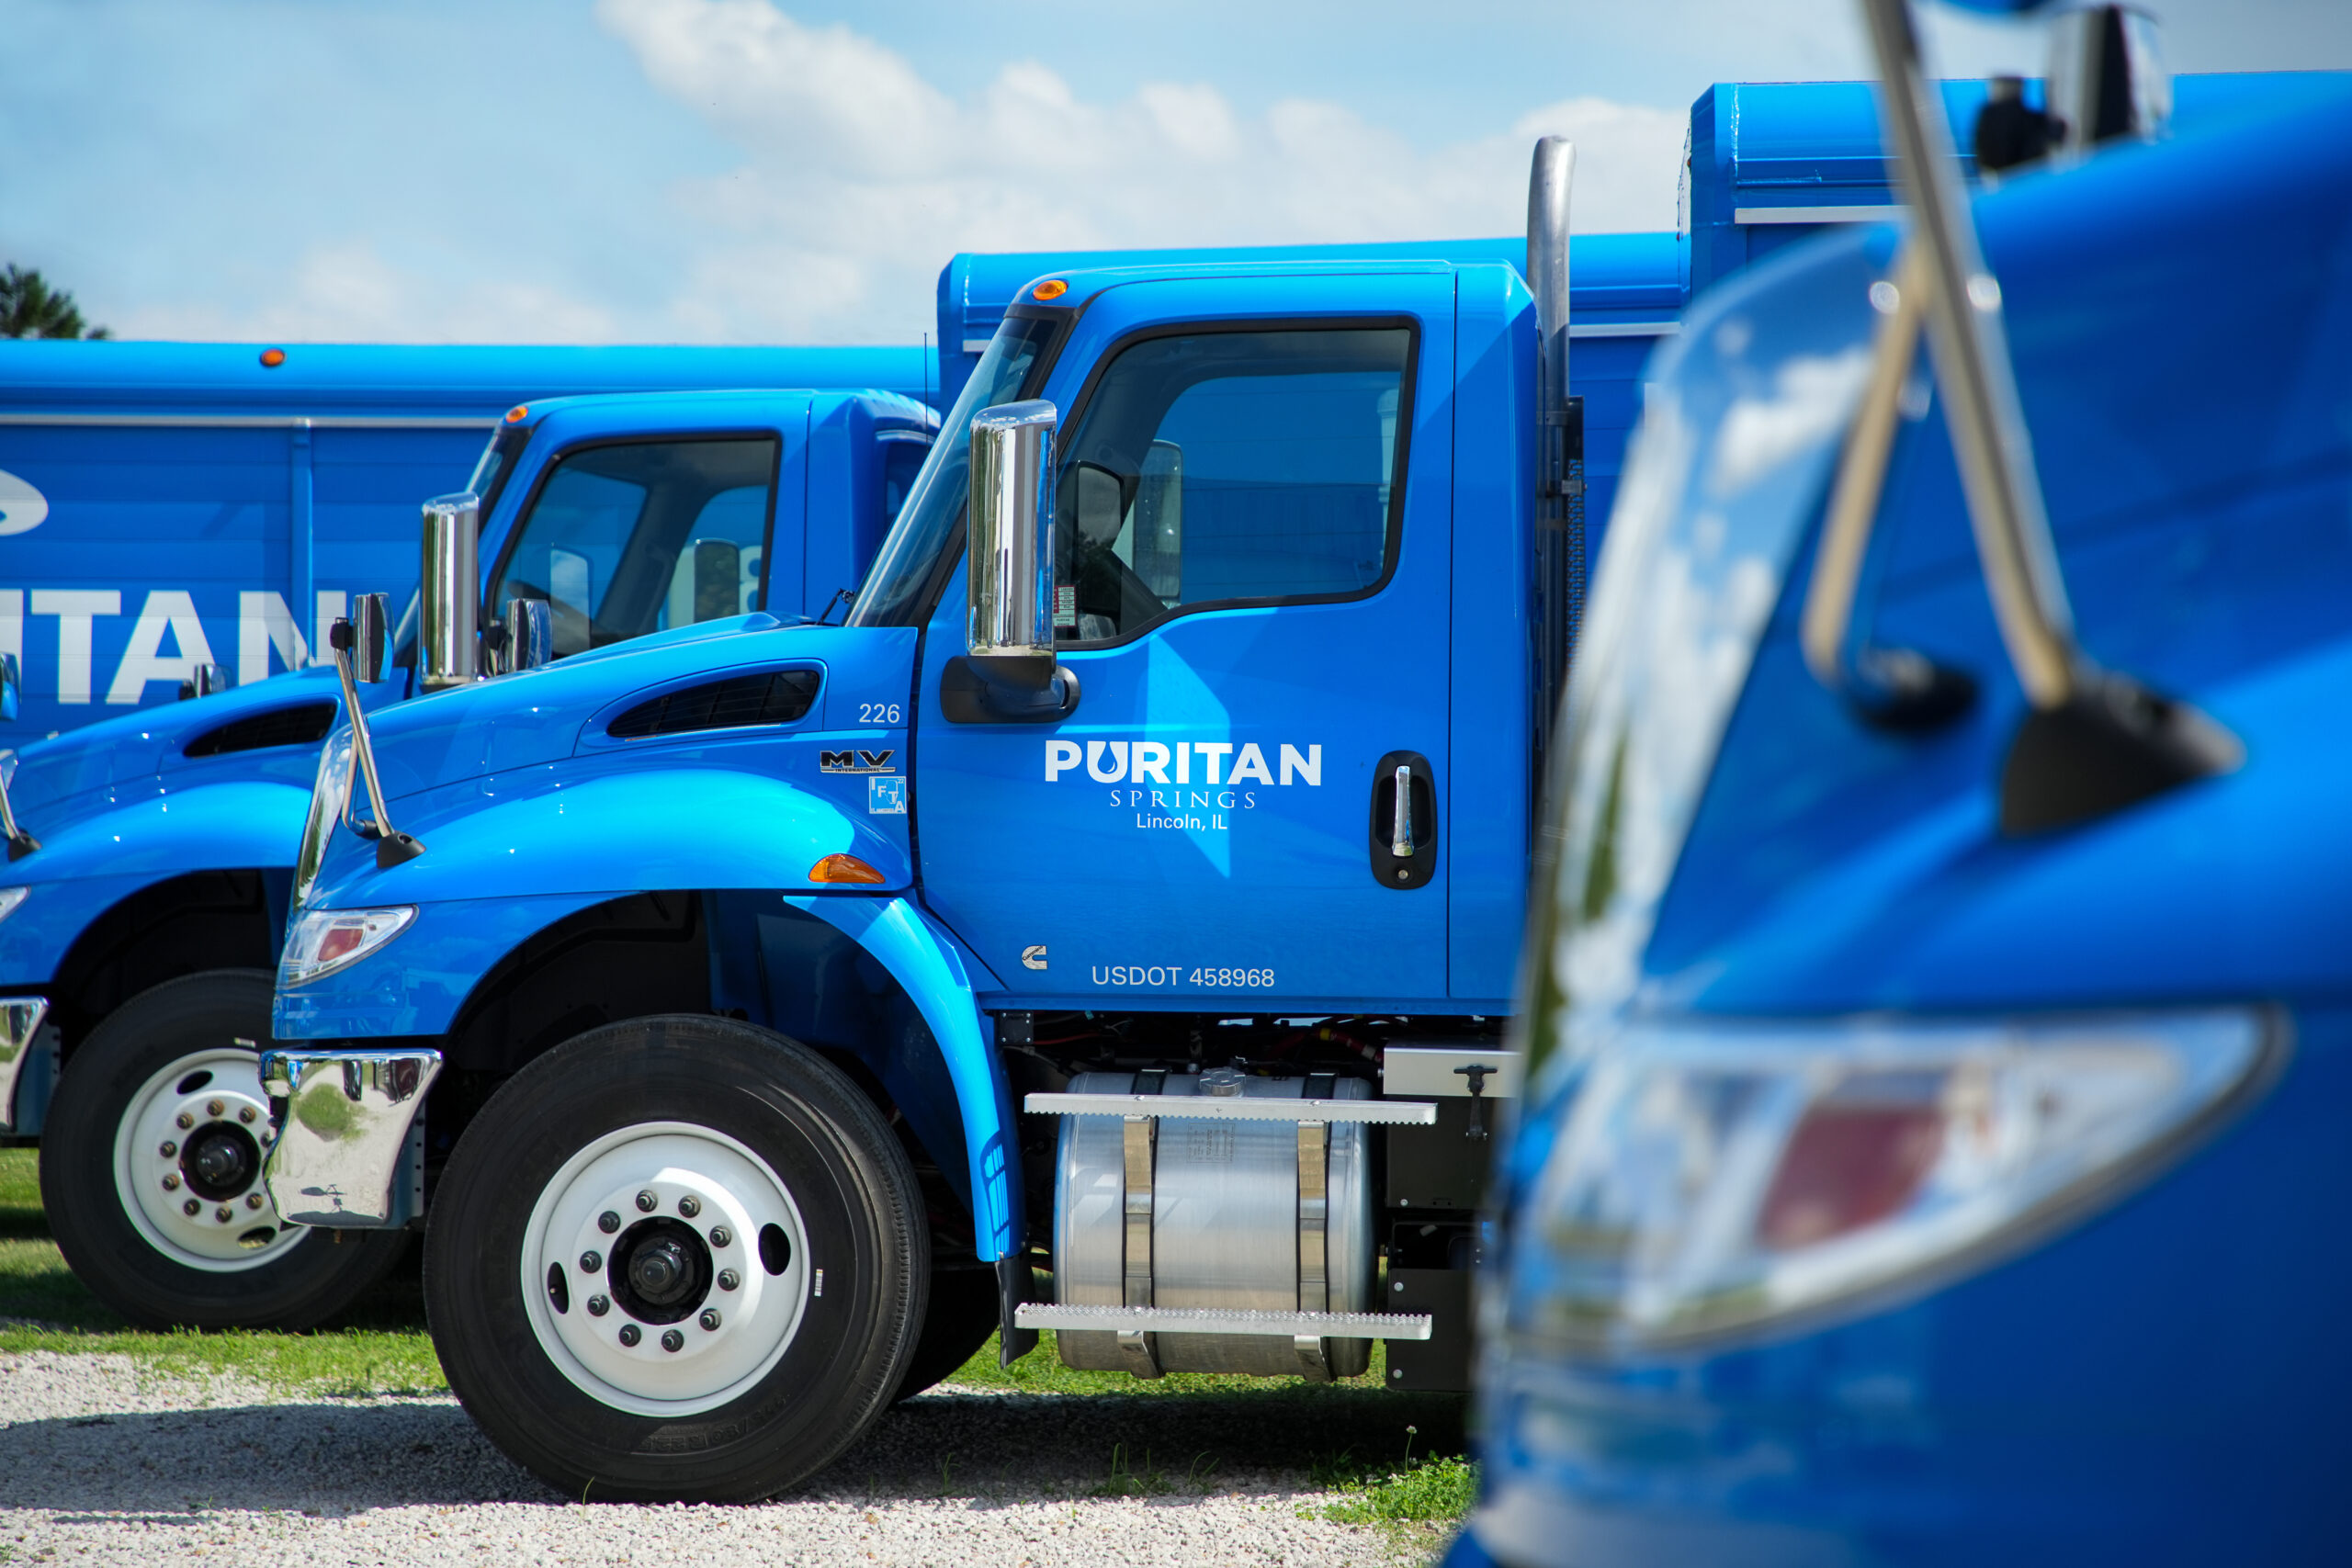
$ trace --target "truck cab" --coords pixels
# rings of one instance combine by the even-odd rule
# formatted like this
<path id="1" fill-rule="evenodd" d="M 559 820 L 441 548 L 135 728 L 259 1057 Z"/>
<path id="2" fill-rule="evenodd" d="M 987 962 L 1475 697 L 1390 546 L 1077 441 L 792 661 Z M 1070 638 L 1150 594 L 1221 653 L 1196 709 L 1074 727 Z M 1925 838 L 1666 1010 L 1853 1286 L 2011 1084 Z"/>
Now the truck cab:
<path id="1" fill-rule="evenodd" d="M 1564 481 L 1569 422 L 1540 423 L 1538 312 L 1520 268 L 1493 261 L 1267 261 L 1061 270 L 1026 284 L 992 337 L 842 626 L 725 625 L 655 636 L 383 713 L 372 741 L 392 827 L 425 848 L 399 860 L 345 826 L 352 785 L 322 775 L 311 818 L 323 839 L 281 963 L 269 1085 L 283 1105 L 268 1181 L 283 1212 L 305 1224 L 369 1228 L 427 1215 L 437 1337 L 477 1417 L 525 1463 L 636 1496 L 759 1496 L 825 1461 L 893 1398 L 952 1370 L 995 1329 L 1016 1355 L 1047 1327 L 1074 1365 L 1351 1376 L 1384 1337 L 1397 1386 L 1463 1386 L 1478 1156 L 1512 1077 L 1498 1037 L 1510 994 L 1545 681 L 1542 624 L 1569 604 L 1533 544 L 1539 513 L 1577 498 L 1537 484 L 1547 429 Z M 1610 338 L 1577 388 L 1619 421 L 1631 415 L 1641 344 Z M 1025 592 L 1028 643 L 1012 650 L 982 624 Z M 672 1456 L 643 1450 L 653 1429 L 711 1433 Z M 1673 289 L 1675 249 L 1628 243 Z"/>
<path id="2" fill-rule="evenodd" d="M 268 1038 L 268 990 L 322 742 L 351 724 L 334 671 L 317 667 L 87 727 L 0 758 L 19 840 L 0 880 L 0 989 L 10 1037 L 0 1048 L 0 1111 L 13 1137 L 43 1139 L 43 1196 L 63 1253 L 99 1296 L 135 1323 L 301 1325 L 335 1310 L 379 1276 L 403 1244 L 393 1233 L 344 1247 L 287 1224 L 260 1187 L 262 1095 L 254 1053 Z M 858 580 L 930 445 L 936 419 L 924 406 L 891 394 L 775 390 L 558 398 L 513 408 L 479 460 L 470 495 L 483 625 L 511 599 L 547 600 L 557 660 L 628 637 L 756 614 L 814 617 Z M 418 621 L 413 603 L 388 681 L 349 688 L 365 713 L 422 694 Z"/>

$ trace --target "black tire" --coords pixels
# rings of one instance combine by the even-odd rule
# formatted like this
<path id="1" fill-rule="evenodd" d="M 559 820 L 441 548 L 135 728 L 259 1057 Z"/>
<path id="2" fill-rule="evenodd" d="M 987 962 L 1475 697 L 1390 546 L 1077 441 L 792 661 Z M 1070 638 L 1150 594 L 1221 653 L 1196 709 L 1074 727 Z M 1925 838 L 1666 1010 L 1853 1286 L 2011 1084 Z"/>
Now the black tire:
<path id="1" fill-rule="evenodd" d="M 893 1403 L 909 1399 L 933 1387 L 965 1365 L 987 1342 L 999 1326 L 999 1289 L 994 1268 L 986 1264 L 933 1270 L 923 1327 L 906 1371 L 893 1397 Z"/>
<path id="2" fill-rule="evenodd" d="M 876 1109 L 843 1075 L 805 1046 L 749 1024 L 699 1015 L 628 1021 L 592 1031 L 541 1056 L 501 1088 L 468 1127 L 436 1189 L 424 1284 L 435 1345 L 454 1393 L 499 1449 L 568 1496 L 613 1501 L 753 1501 L 820 1470 L 866 1431 L 900 1384 L 923 1317 L 929 1264 L 919 1185 L 903 1150 Z M 779 1267 L 763 1241 L 756 1261 L 714 1221 L 738 1195 L 722 1175 L 693 1209 L 654 1178 L 623 1177 L 613 1199 L 595 1197 L 607 1168 L 623 1171 L 653 1137 L 757 1163 L 763 1202 L 782 1192 L 803 1237 Z M 694 1389 L 618 1388 L 610 1378 L 659 1379 L 729 1352 L 715 1331 L 675 1363 L 661 1359 L 653 1336 L 695 1334 L 700 1304 L 726 1308 L 731 1347 L 770 1347 L 737 1378 Z M 673 1299 L 660 1317 L 633 1298 L 624 1260 L 643 1256 L 657 1224 L 701 1254 L 702 1294 Z M 712 1294 L 726 1259 L 742 1259 L 746 1278 L 741 1295 Z M 603 1210 L 590 1228 L 569 1228 L 590 1209 Z M 639 1183 L 651 1210 L 624 1195 Z"/>
<path id="3" fill-rule="evenodd" d="M 141 1328 L 308 1328 L 338 1314 L 381 1279 L 406 1251 L 409 1236 L 402 1231 L 325 1232 L 282 1226 L 261 1191 L 257 1162 L 267 1115 L 252 1061 L 270 1040 L 272 976 L 261 971 L 224 970 L 179 977 L 141 993 L 109 1014 L 69 1058 L 44 1128 L 40 1158 L 40 1188 L 49 1224 L 69 1266 L 106 1305 Z M 181 1103 L 197 1121 L 191 1133 L 164 1122 L 164 1137 L 185 1145 L 175 1164 L 127 1132 Z M 200 1213 L 187 1219 L 147 1213 L 166 1178 L 175 1182 L 172 1205 L 197 1201 Z M 212 1144 L 234 1154 L 227 1178 L 201 1177 L 192 1160 Z M 189 1071 L 163 1086 L 161 1077 L 178 1063 L 207 1061 L 205 1083 Z M 215 1120 L 205 1109 L 215 1102 L 229 1113 Z"/>

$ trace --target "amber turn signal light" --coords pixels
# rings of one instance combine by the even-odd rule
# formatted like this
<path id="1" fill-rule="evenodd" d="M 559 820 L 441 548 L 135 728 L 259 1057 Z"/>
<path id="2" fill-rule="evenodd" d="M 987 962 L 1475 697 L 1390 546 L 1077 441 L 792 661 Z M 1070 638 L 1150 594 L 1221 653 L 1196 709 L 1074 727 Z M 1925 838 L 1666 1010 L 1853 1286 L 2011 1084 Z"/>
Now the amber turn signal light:
<path id="1" fill-rule="evenodd" d="M 285 363 L 288 356 L 284 349 L 277 347 L 270 347 L 263 351 L 259 356 L 259 362 L 264 367 L 275 368 Z"/>
<path id="2" fill-rule="evenodd" d="M 517 405 L 508 411 L 504 417 L 505 422 L 511 423 L 519 422 L 527 416 L 528 405 Z"/>
<path id="3" fill-rule="evenodd" d="M 1050 279 L 1036 285 L 1032 297 L 1040 301 L 1055 299 L 1067 293 L 1069 286 L 1065 280 Z"/>
<path id="4" fill-rule="evenodd" d="M 808 879 L 814 883 L 879 885 L 887 880 L 881 872 L 858 857 L 845 853 L 833 853 L 821 858 L 809 871 Z"/>

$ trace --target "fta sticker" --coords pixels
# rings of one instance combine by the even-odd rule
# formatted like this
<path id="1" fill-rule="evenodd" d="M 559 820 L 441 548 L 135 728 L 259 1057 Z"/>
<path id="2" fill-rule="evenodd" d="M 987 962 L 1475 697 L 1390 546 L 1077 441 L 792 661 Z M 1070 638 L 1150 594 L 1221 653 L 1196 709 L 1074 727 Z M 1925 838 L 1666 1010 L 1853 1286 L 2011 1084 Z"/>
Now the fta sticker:
<path id="1" fill-rule="evenodd" d="M 904 776 L 868 775 L 868 814 L 905 814 Z"/>

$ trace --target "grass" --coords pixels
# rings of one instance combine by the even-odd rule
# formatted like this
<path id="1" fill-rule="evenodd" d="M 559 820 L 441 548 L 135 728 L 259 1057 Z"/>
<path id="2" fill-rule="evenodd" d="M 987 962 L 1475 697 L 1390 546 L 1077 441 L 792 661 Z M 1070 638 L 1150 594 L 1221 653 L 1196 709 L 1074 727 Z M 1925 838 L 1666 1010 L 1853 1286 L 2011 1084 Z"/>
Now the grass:
<path id="1" fill-rule="evenodd" d="M 1340 1502 L 1317 1510 L 1322 1517 L 1336 1523 L 1378 1528 L 1399 1551 L 1424 1550 L 1449 1536 L 1467 1516 L 1476 1500 L 1478 1476 L 1476 1462 L 1458 1453 L 1413 1455 L 1412 1446 L 1419 1428 L 1408 1426 L 1405 1451 L 1397 1461 L 1385 1463 L 1368 1461 L 1348 1450 L 1317 1462 L 1315 1478 L 1319 1483 L 1351 1494 Z"/>
<path id="2" fill-rule="evenodd" d="M 102 1304 L 70 1271 L 50 1234 L 40 1201 L 36 1150 L 0 1148 L 0 1350 L 120 1354 L 160 1373 L 185 1376 L 234 1373 L 288 1392 L 352 1395 L 446 1392 L 447 1385 L 426 1334 L 418 1281 L 413 1267 L 398 1271 L 336 1325 L 303 1333 L 260 1331 L 151 1331 L 133 1328 Z"/>
<path id="3" fill-rule="evenodd" d="M 1307 1384 L 1295 1379 L 1230 1374 L 1170 1373 L 1157 1379 L 1137 1379 L 1125 1372 L 1079 1371 L 1064 1366 L 1057 1356 L 1053 1330 L 1040 1330 L 1038 1347 L 1008 1368 L 999 1368 L 1000 1339 L 995 1336 L 948 1381 L 958 1386 L 1035 1393 L 1167 1395 L 1228 1393 L 1263 1389 L 1294 1391 L 1312 1396 L 1336 1389 L 1379 1392 L 1385 1376 L 1384 1346 L 1374 1342 L 1369 1369 L 1363 1375 L 1326 1385 Z"/>

